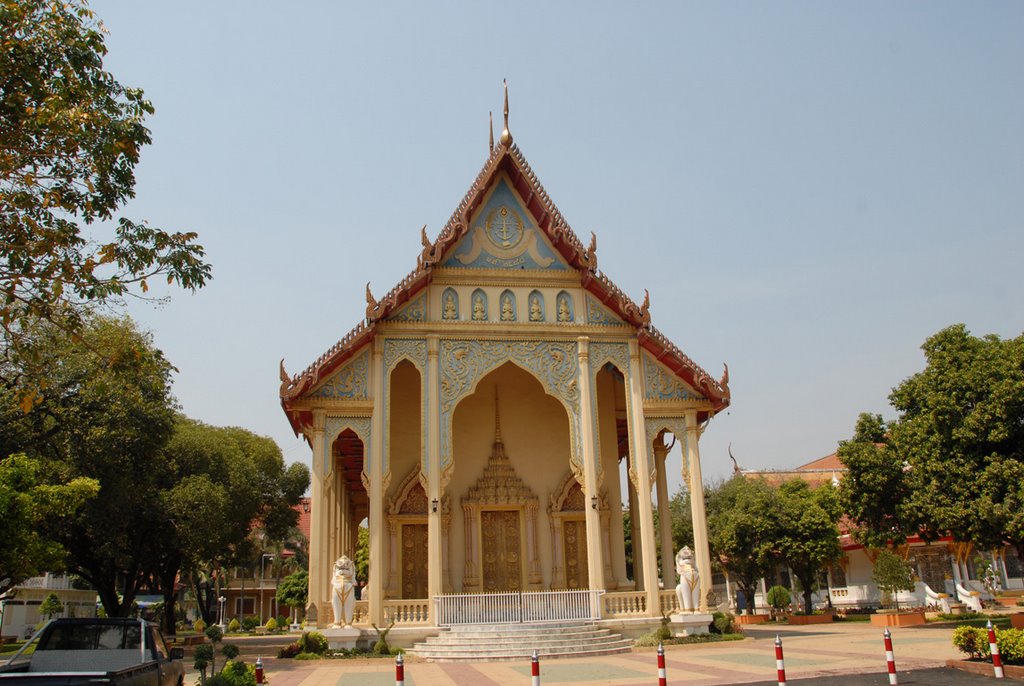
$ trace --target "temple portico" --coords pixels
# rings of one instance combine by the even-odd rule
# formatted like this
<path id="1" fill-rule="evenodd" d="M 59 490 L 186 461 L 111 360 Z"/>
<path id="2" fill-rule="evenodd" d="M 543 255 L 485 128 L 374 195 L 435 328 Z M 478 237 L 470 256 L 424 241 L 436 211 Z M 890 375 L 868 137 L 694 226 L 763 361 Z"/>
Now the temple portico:
<path id="1" fill-rule="evenodd" d="M 311 446 L 313 476 L 309 612 L 320 627 L 330 624 L 332 563 L 344 554 L 354 559 L 360 521 L 369 528 L 369 590 L 356 606 L 356 624 L 437 626 L 443 600 L 510 594 L 595 592 L 590 601 L 595 618 L 658 618 L 675 608 L 676 567 L 668 505 L 668 474 L 681 474 L 692 493 L 701 494 L 700 433 L 710 418 L 729 405 L 728 372 L 716 381 L 652 326 L 648 297 L 637 305 L 597 269 L 596 237 L 585 248 L 551 201 L 509 134 L 506 126 L 473 185 L 435 241 L 423 230 L 415 269 L 380 300 L 366 288 L 366 319 L 303 371 L 291 377 L 281 366 L 281 401 L 289 421 Z M 692 497 L 696 567 L 701 581 L 700 604 L 705 609 L 711 576 L 702 497 Z M 632 579 L 628 573 L 622 514 L 627 506 L 634 526 Z M 652 511 L 656 493 L 661 527 L 656 530 Z"/>

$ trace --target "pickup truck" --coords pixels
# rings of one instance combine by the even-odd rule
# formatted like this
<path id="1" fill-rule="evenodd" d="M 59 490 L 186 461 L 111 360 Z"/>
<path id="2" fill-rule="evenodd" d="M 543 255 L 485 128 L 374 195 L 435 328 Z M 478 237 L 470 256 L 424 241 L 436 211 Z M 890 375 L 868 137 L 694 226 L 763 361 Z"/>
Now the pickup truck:
<path id="1" fill-rule="evenodd" d="M 0 669 L 0 686 L 83 686 L 101 684 L 116 686 L 183 686 L 184 676 L 183 654 L 180 648 L 169 650 L 157 626 L 143 620 L 122 618 L 112 619 L 88 619 L 68 618 L 53 620 L 47 624 Z"/>

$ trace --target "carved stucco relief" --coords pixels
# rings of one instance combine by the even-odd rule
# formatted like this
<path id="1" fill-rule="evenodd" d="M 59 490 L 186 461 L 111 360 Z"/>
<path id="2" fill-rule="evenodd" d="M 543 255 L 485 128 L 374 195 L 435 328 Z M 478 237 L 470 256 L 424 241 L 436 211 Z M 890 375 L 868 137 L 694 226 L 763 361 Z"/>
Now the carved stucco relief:
<path id="1" fill-rule="evenodd" d="M 354 400 L 366 400 L 368 396 L 368 383 L 369 349 L 360 353 L 336 372 L 319 388 L 310 394 L 309 397 L 320 398 Z"/>
<path id="2" fill-rule="evenodd" d="M 645 393 L 645 399 L 655 401 L 682 400 L 692 400 L 700 397 L 690 388 L 648 355 L 645 353 L 641 356 L 643 368 Z"/>

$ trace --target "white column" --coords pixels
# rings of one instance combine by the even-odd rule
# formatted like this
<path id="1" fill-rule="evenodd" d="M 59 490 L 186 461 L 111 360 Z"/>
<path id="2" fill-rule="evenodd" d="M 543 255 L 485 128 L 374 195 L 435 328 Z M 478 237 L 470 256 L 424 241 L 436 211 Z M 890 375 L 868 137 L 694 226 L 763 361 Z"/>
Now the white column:
<path id="1" fill-rule="evenodd" d="M 436 609 L 433 599 L 444 592 L 443 573 L 444 562 L 441 502 L 442 498 L 440 476 L 441 465 L 440 446 L 439 349 L 439 339 L 435 334 L 427 338 L 426 405 L 423 415 L 427 424 L 427 444 L 424 449 L 427 458 L 428 540 L 428 604 L 428 624 L 436 625 Z"/>
<path id="2" fill-rule="evenodd" d="M 657 476 L 656 483 L 658 503 L 662 575 L 663 588 L 667 590 L 676 587 L 676 580 L 672 534 L 672 525 L 669 501 L 666 468 L 668 450 L 662 439 L 654 446 L 656 472 Z"/>
<path id="3" fill-rule="evenodd" d="M 651 489 L 651 476 L 648 458 L 651 447 L 647 444 L 643 406 L 643 395 L 639 348 L 636 340 L 630 340 L 630 364 L 628 410 L 631 414 L 632 438 L 633 449 L 636 460 L 638 518 L 640 522 L 640 549 L 643 568 L 644 589 L 647 595 L 647 608 L 649 616 L 660 616 L 660 597 L 657 573 L 656 536 L 654 528 Z M 637 548 L 634 543 L 634 560 L 637 556 Z"/>
<path id="4" fill-rule="evenodd" d="M 313 412 L 313 426 L 310 439 L 312 450 L 312 484 L 310 546 L 309 553 L 310 559 L 308 604 L 315 608 L 318 627 L 324 619 L 323 613 L 327 610 L 324 602 L 328 598 L 324 589 L 329 575 L 324 553 L 326 528 L 323 523 L 325 517 L 324 488 L 323 490 L 325 438 L 324 433 L 325 412 L 317 410 Z"/>
<path id="5" fill-rule="evenodd" d="M 379 626 L 384 626 L 384 615 L 383 608 L 385 577 L 384 545 L 386 533 L 383 508 L 384 490 L 384 446 L 387 429 L 383 422 L 386 382 L 383 355 L 382 340 L 377 340 L 374 345 L 371 367 L 371 374 L 373 398 L 373 413 L 371 423 L 371 438 L 370 461 L 368 477 L 369 485 L 369 523 L 369 584 L 370 589 L 368 607 L 369 621 Z"/>
<path id="6" fill-rule="evenodd" d="M 583 465 L 586 532 L 588 569 L 588 585 L 591 590 L 604 590 L 604 566 L 602 556 L 600 513 L 596 506 L 598 499 L 597 462 L 594 418 L 591 391 L 592 384 L 589 359 L 589 337 L 579 337 L 577 341 L 580 399 L 580 433 L 579 440 Z"/>
<path id="7" fill-rule="evenodd" d="M 701 466 L 698 446 L 700 435 L 696 410 L 688 410 L 686 414 L 686 447 L 690 481 L 688 485 L 690 493 L 691 509 L 694 533 L 694 550 L 701 586 L 699 608 L 701 612 L 708 612 L 707 595 L 712 588 L 712 576 L 704 499 Z"/>

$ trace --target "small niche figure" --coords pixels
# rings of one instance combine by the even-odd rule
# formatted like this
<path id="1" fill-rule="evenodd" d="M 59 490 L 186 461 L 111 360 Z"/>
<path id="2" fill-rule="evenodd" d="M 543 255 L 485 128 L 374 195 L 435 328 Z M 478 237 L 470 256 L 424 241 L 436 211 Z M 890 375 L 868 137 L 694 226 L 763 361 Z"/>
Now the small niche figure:
<path id="1" fill-rule="evenodd" d="M 457 319 L 457 309 L 455 303 L 455 298 L 453 293 L 449 292 L 446 295 L 443 312 L 443 319 L 448 320 L 452 320 Z"/>
<path id="2" fill-rule="evenodd" d="M 502 298 L 501 309 L 501 321 L 514 321 L 515 318 L 511 295 L 506 295 Z"/>
<path id="3" fill-rule="evenodd" d="M 536 322 L 543 321 L 543 314 L 540 302 L 540 298 L 534 295 L 530 300 L 530 311 L 529 315 L 530 321 Z"/>
<path id="4" fill-rule="evenodd" d="M 559 322 L 570 322 L 572 318 L 569 308 L 567 298 L 563 298 L 559 301 L 557 317 Z"/>
<path id="5" fill-rule="evenodd" d="M 483 296 L 478 293 L 473 297 L 473 304 L 472 319 L 478 321 L 486 320 L 486 314 Z"/>

